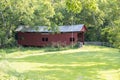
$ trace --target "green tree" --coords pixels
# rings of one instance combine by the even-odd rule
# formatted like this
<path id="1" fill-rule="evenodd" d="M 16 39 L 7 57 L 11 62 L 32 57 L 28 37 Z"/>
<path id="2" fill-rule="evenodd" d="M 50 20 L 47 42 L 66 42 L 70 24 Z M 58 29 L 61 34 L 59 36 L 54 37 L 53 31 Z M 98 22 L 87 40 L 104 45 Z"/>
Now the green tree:
<path id="1" fill-rule="evenodd" d="M 115 47 L 119 47 L 120 45 L 120 38 L 119 33 L 120 35 L 120 28 L 119 30 L 120 24 L 120 12 L 119 14 L 120 10 L 120 2 L 117 0 L 111 0 L 113 1 L 106 0 L 106 3 L 107 4 L 105 5 L 103 5 L 103 4 L 105 4 L 105 3 L 102 4 L 101 9 L 102 8 L 105 14 L 104 20 L 104 24 L 102 25 L 103 33 L 102 31 L 103 36 L 107 36 L 101 39 L 104 41 L 106 41 L 114 45 L 112 46 Z"/>
<path id="2" fill-rule="evenodd" d="M 54 14 L 54 9 L 51 5 L 51 1 L 49 0 L 18 0 L 20 1 L 14 0 L 1 0 L 0 5 L 0 32 L 1 33 L 0 38 L 0 45 L 3 46 L 10 44 L 14 42 L 13 33 L 15 29 L 17 26 L 22 24 L 23 25 L 30 25 L 28 26 L 35 25 L 50 25 L 50 23 L 49 18 L 53 16 Z"/>
<path id="3" fill-rule="evenodd" d="M 119 42 L 120 38 L 119 40 L 120 15 L 120 1 L 116 0 L 111 0 L 113 1 L 107 0 L 87 0 L 89 1 L 81 0 L 18 0 L 20 1 L 14 0 L 1 0 L 0 3 L 0 45 L 6 45 L 10 44 L 11 45 L 15 42 L 14 37 L 14 33 L 13 33 L 15 29 L 18 25 L 25 25 L 34 26 L 41 25 L 45 25 L 50 26 L 47 28 L 54 30 L 55 32 L 59 32 L 58 31 L 57 25 L 61 25 L 80 24 L 82 24 L 81 23 L 86 25 L 88 29 L 88 31 L 86 35 L 86 40 L 91 41 L 100 41 L 109 42 L 118 47 Z M 115 44 L 118 43 L 117 45 Z"/>

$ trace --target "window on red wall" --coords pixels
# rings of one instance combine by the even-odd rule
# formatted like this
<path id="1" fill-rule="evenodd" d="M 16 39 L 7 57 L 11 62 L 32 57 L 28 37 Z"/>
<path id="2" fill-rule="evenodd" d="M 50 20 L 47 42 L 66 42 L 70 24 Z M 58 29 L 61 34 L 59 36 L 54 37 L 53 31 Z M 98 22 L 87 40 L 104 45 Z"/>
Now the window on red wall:
<path id="1" fill-rule="evenodd" d="M 45 38 L 45 41 L 48 41 L 48 38 Z"/>
<path id="2" fill-rule="evenodd" d="M 74 37 L 71 37 L 70 40 L 70 42 L 75 41 Z"/>
<path id="3" fill-rule="evenodd" d="M 43 43 L 44 42 L 47 42 L 48 40 L 48 38 L 42 38 Z"/>
<path id="4" fill-rule="evenodd" d="M 43 41 L 45 41 L 43 37 L 42 40 Z"/>

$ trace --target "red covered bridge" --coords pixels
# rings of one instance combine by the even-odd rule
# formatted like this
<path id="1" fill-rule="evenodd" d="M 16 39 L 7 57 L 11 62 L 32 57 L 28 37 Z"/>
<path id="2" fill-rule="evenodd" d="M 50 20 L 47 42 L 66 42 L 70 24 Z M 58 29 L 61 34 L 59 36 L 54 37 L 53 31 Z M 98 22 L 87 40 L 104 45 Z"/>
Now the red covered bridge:
<path id="1" fill-rule="evenodd" d="M 59 43 L 65 45 L 69 45 L 71 44 L 80 42 L 84 44 L 84 32 L 87 30 L 85 25 L 84 24 L 81 24 L 77 25 L 63 26 L 59 26 L 58 29 L 59 29 L 59 33 L 53 33 L 53 32 L 48 30 L 46 26 L 37 26 L 37 29 L 24 26 L 19 26 L 16 30 L 17 34 L 16 38 L 17 36 L 17 41 L 19 45 L 28 46 L 42 46 L 51 45 L 57 43 Z"/>

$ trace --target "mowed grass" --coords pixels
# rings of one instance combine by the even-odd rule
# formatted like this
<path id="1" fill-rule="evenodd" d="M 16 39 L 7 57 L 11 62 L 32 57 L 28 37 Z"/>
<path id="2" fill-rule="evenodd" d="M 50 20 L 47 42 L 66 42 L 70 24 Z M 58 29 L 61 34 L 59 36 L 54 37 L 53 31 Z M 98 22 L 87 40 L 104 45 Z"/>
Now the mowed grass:
<path id="1" fill-rule="evenodd" d="M 98 46 L 84 46 L 81 48 L 76 48 L 72 49 L 70 48 L 59 50 L 58 50 L 54 48 L 16 48 L 4 49 L 0 49 L 0 53 L 2 57 L 0 58 L 0 62 L 3 67 L 0 67 L 3 73 L 12 76 L 14 76 L 9 78 L 17 77 L 21 78 L 18 80 L 120 80 L 120 53 L 118 49 L 104 47 Z M 14 79 L 16 80 L 18 78 Z"/>

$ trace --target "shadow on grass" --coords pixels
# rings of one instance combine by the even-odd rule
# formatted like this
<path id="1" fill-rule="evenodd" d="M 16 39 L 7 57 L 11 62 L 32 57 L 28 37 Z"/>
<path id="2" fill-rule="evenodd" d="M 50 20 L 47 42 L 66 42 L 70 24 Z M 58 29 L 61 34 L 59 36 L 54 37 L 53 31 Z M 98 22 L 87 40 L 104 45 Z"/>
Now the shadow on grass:
<path id="1" fill-rule="evenodd" d="M 17 53 L 21 52 L 25 52 L 30 50 L 31 51 L 38 51 L 49 52 L 53 52 L 66 50 L 71 49 L 76 49 L 78 47 L 74 47 L 72 48 L 68 46 L 69 47 L 59 47 L 61 48 L 57 47 L 59 48 L 51 47 L 18 47 L 10 48 L 6 48 L 0 49 L 0 53 L 4 53 L 9 54 L 16 52 L 19 52 Z"/>
<path id="2" fill-rule="evenodd" d="M 20 51 L 23 52 L 30 50 L 36 51 L 37 50 L 42 50 L 44 48 L 40 48 L 34 47 L 35 48 L 31 47 L 15 47 L 13 48 L 5 48 L 0 50 L 1 51 L 3 51 L 8 54 Z"/>

